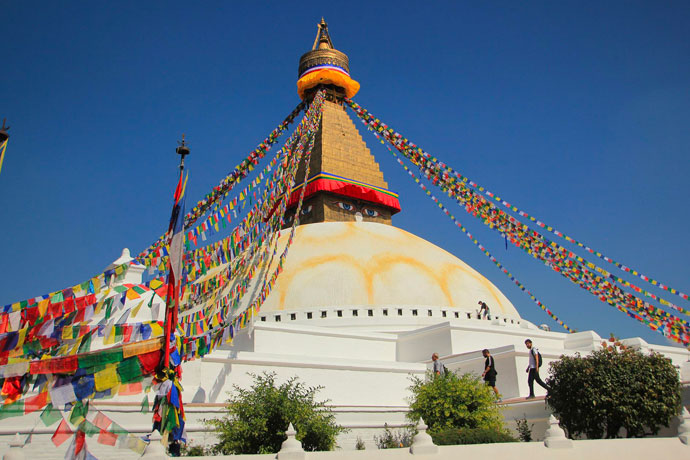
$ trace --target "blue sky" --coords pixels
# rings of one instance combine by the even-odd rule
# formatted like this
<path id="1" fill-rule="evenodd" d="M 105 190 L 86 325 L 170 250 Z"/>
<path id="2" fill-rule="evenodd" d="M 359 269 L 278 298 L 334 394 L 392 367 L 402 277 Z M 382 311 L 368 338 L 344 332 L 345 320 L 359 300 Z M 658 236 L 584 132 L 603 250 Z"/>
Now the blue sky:
<path id="1" fill-rule="evenodd" d="M 1 238 L 0 243 L 0 305 L 71 286 L 99 272 L 128 246 L 135 253 L 149 245 L 167 227 L 178 159 L 173 151 L 182 131 L 190 141 L 188 200 L 199 200 L 276 126 L 298 102 L 295 83 L 299 56 L 311 47 L 319 19 L 325 15 L 335 46 L 349 55 L 352 75 L 363 85 L 355 100 L 424 149 L 531 214 L 617 260 L 689 293 L 688 184 L 690 141 L 690 5 L 686 2 L 452 2 L 428 7 L 419 2 L 350 2 L 331 7 L 324 2 L 87 2 L 1 2 L 0 118 L 8 117 L 11 137 L 0 177 Z M 506 250 L 500 237 L 456 207 L 456 216 L 548 306 L 574 328 L 665 343 L 664 338 L 603 303 L 512 246 Z M 363 132 L 391 188 L 400 193 L 403 210 L 393 224 L 424 237 L 460 257 L 493 281 L 529 320 L 558 327 L 505 277 L 422 194 L 372 136 Z"/>

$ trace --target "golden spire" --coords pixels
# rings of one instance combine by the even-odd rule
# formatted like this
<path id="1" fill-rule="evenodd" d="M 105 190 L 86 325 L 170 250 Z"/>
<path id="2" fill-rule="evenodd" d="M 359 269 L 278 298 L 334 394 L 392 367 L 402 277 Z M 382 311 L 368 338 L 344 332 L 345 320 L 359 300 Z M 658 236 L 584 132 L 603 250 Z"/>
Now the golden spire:
<path id="1" fill-rule="evenodd" d="M 317 26 L 317 32 L 312 49 L 303 55 L 300 59 L 298 71 L 299 78 L 307 71 L 315 67 L 326 65 L 336 66 L 344 70 L 349 75 L 349 60 L 347 55 L 335 49 L 329 34 L 327 24 L 323 18 Z"/>
<path id="2" fill-rule="evenodd" d="M 333 49 L 334 47 L 332 41 L 328 32 L 328 27 L 323 17 L 322 16 L 321 21 L 318 25 L 317 32 L 313 46 L 311 50 L 322 49 Z"/>

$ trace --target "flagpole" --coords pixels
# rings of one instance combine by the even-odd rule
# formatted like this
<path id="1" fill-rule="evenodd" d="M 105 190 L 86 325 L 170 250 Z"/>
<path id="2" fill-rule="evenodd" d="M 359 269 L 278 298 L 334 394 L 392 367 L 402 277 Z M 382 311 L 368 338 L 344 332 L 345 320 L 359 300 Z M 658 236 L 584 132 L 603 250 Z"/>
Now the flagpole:
<path id="1" fill-rule="evenodd" d="M 2 170 L 2 166 L 7 145 L 9 137 L 10 137 L 7 131 L 10 127 L 6 125 L 6 119 L 3 119 L 2 127 L 0 127 L 0 171 Z"/>
<path id="2" fill-rule="evenodd" d="M 180 273 L 174 275 L 172 262 L 173 261 L 172 247 L 169 256 L 168 291 L 167 291 L 165 320 L 164 343 L 164 355 L 161 368 L 164 370 L 170 369 L 170 359 L 171 339 L 174 333 L 176 327 L 178 316 L 181 279 Z M 178 202 L 180 197 L 183 177 L 185 156 L 190 155 L 190 150 L 185 141 L 185 135 L 182 133 L 182 140 L 178 142 L 176 153 L 180 155 L 180 176 L 175 195 L 175 201 L 169 229 L 170 237 L 169 246 L 172 242 L 175 216 L 175 209 L 179 204 Z M 184 220 L 184 216 L 177 216 L 177 219 Z"/>

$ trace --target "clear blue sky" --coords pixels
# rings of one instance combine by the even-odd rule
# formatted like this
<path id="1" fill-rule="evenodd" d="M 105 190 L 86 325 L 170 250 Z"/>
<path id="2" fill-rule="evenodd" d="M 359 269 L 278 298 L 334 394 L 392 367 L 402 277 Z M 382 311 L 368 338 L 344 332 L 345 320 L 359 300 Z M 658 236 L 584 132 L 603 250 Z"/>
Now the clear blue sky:
<path id="1" fill-rule="evenodd" d="M 8 117 L 12 134 L 0 178 L 0 305 L 76 284 L 101 271 L 127 247 L 138 253 L 167 227 L 178 159 L 173 151 L 182 131 L 191 143 L 189 201 L 199 199 L 257 145 L 298 102 L 295 84 L 299 56 L 311 47 L 319 19 L 325 15 L 335 46 L 349 55 L 352 75 L 363 85 L 355 100 L 426 150 L 523 209 L 610 256 L 686 292 L 690 291 L 688 225 L 690 122 L 690 8 L 689 2 L 455 2 L 433 7 L 417 2 L 277 2 L 0 2 L 0 118 Z M 594 298 L 516 248 L 505 249 L 499 236 L 457 208 L 456 214 L 496 256 L 544 302 L 572 327 L 665 343 L 664 338 Z M 457 255 L 491 279 L 530 321 L 560 328 L 519 291 L 421 193 L 367 132 L 363 133 L 392 188 L 400 193 L 403 212 L 394 218 L 394 224 L 423 237 Z"/>

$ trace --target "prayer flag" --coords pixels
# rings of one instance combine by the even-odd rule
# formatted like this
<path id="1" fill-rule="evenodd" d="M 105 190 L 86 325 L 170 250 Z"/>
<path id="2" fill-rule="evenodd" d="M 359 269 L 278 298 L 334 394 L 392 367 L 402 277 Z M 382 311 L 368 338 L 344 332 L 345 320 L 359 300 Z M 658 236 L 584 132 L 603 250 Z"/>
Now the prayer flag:
<path id="1" fill-rule="evenodd" d="M 99 411 L 98 411 L 95 418 L 94 417 L 93 424 L 95 425 L 102 430 L 107 430 L 111 424 L 112 422 L 103 412 Z"/>
<path id="2" fill-rule="evenodd" d="M 48 397 L 48 391 L 44 391 L 36 395 L 25 399 L 24 413 L 27 414 L 41 409 L 47 405 Z"/>
<path id="3" fill-rule="evenodd" d="M 143 400 L 142 400 L 140 413 L 141 412 L 144 413 L 148 413 L 149 411 L 149 406 L 148 395 L 145 395 Z"/>
<path id="4" fill-rule="evenodd" d="M 59 410 L 54 409 L 53 404 L 49 403 L 45 408 L 41 414 L 40 418 L 45 425 L 49 426 L 58 421 L 63 419 Z"/>
<path id="5" fill-rule="evenodd" d="M 62 419 L 60 424 L 51 438 L 52 441 L 56 447 L 59 446 L 73 434 L 66 421 Z"/>
<path id="6" fill-rule="evenodd" d="M 118 435 L 105 430 L 101 430 L 98 439 L 97 438 L 98 443 L 106 445 L 115 446 L 117 442 L 118 439 Z"/>

